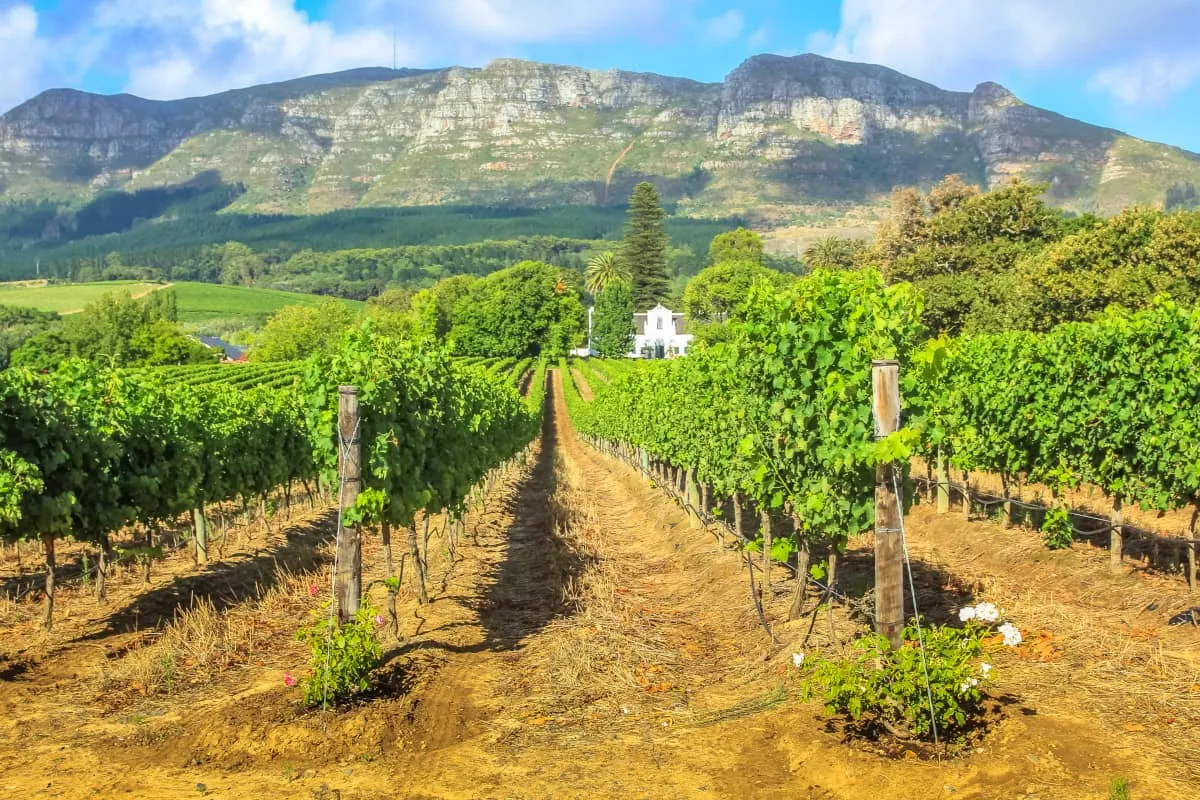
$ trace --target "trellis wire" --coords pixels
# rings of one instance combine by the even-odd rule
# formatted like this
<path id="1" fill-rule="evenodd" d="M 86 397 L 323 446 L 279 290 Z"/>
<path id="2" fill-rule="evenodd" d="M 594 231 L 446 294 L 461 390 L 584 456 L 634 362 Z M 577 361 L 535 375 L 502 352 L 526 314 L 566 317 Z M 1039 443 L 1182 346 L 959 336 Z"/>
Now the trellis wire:
<path id="1" fill-rule="evenodd" d="M 917 600 L 917 596 L 904 524 L 903 496 L 900 491 L 897 475 L 898 470 L 892 469 L 892 476 L 894 495 L 899 511 L 900 526 L 898 531 L 900 535 L 908 581 L 913 605 L 913 613 L 917 631 L 922 667 L 924 676 L 931 719 L 931 725 L 934 741 L 935 749 L 939 749 L 939 743 L 935 709 L 933 700 L 922 627 Z"/>
<path id="2" fill-rule="evenodd" d="M 970 502 L 988 508 L 1006 503 L 1031 511 L 1044 511 L 1049 510 L 1043 505 L 1000 496 L 975 492 L 970 487 L 952 480 L 940 482 L 949 489 L 956 491 Z M 1125 537 L 1135 539 L 1155 539 L 1184 544 L 1200 545 L 1200 539 L 1181 535 L 1161 535 L 1155 532 L 1142 530 L 1137 526 L 1126 523 L 1121 526 Z M 1098 536 L 1110 533 L 1114 528 L 1109 518 L 1069 509 L 1070 517 L 1102 523 L 1105 527 L 1087 531 L 1072 527 L 1073 534 L 1084 537 Z M 939 486 L 939 480 L 913 475 L 913 481 L 929 486 Z"/>

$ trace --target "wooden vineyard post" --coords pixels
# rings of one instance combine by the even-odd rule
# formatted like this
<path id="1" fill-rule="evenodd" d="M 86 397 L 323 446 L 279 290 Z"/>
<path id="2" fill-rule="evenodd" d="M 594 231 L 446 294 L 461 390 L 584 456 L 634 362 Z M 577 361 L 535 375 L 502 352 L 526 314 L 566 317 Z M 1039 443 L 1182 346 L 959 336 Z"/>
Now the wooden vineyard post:
<path id="1" fill-rule="evenodd" d="M 940 514 L 948 513 L 950 502 L 950 494 L 949 479 L 944 457 L 939 447 L 937 458 L 936 476 L 937 484 L 936 512 Z"/>
<path id="2" fill-rule="evenodd" d="M 895 489 L 898 485 L 897 466 L 894 462 L 876 466 L 875 515 L 875 594 L 876 598 L 875 621 L 876 631 L 887 638 L 894 649 L 900 647 L 904 620 L 902 524 L 899 500 Z M 899 430 L 900 417 L 898 361 L 872 361 L 873 407 L 876 439 L 881 439 Z"/>
<path id="3" fill-rule="evenodd" d="M 963 511 L 964 519 L 969 522 L 971 517 L 972 504 L 969 481 L 970 477 L 969 472 L 964 470 L 963 475 L 963 489 L 962 493 Z"/>
<path id="4" fill-rule="evenodd" d="M 196 560 L 199 565 L 205 565 L 208 561 L 208 548 L 207 523 L 204 513 L 203 504 L 199 504 L 192 512 L 194 525 L 196 554 Z"/>
<path id="5" fill-rule="evenodd" d="M 773 545 L 772 538 L 772 520 L 769 512 L 765 510 L 760 513 L 760 524 L 763 542 L 762 556 L 763 586 L 765 591 L 769 592 L 771 588 L 771 550 Z"/>
<path id="6" fill-rule="evenodd" d="M 359 407 L 357 386 L 339 386 L 338 440 L 341 510 L 343 515 L 355 505 L 361 488 L 361 448 L 359 434 Z M 335 575 L 335 595 L 339 621 L 343 623 L 353 620 L 358 611 L 361 597 L 361 524 L 355 523 L 349 526 L 340 525 L 337 542 L 337 567 Z"/>
<path id="7" fill-rule="evenodd" d="M 1193 510 L 1186 548 L 1187 581 L 1190 593 L 1196 590 L 1197 577 L 1197 566 L 1196 543 L 1200 528 L 1196 523 L 1200 517 L 1200 504 Z"/>
<path id="8" fill-rule="evenodd" d="M 639 452 L 641 472 L 644 481 L 648 478 L 650 469 L 649 460 L 647 452 L 644 448 L 639 447 L 637 452 Z"/>
<path id="9" fill-rule="evenodd" d="M 1121 567 L 1123 552 L 1123 511 L 1121 495 L 1114 496 L 1110 520 L 1110 570 L 1117 573 Z"/>
<path id="10" fill-rule="evenodd" d="M 685 470 L 685 499 L 690 526 L 694 528 L 701 528 L 703 524 L 699 509 L 701 501 L 696 479 L 694 466 Z"/>
<path id="11" fill-rule="evenodd" d="M 45 600 L 43 626 L 47 633 L 52 630 L 55 587 L 56 553 L 55 547 L 56 543 L 54 534 L 44 534 L 42 538 L 44 542 L 46 571 L 45 580 Z"/>
<path id="12" fill-rule="evenodd" d="M 1002 506 L 1003 514 L 1002 524 L 1004 528 L 1011 528 L 1013 520 L 1013 507 L 1011 499 L 1011 487 L 1007 474 L 1001 474 L 1004 501 Z"/>

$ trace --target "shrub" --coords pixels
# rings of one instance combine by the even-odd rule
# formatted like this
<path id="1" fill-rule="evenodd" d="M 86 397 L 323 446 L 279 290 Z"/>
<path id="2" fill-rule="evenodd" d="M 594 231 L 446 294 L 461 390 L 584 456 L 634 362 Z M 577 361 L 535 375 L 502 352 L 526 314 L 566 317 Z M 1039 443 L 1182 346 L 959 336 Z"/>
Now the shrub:
<path id="1" fill-rule="evenodd" d="M 1045 544 L 1050 549 L 1065 549 L 1071 547 L 1073 540 L 1073 529 L 1068 509 L 1061 507 L 1053 507 L 1048 510 L 1045 517 L 1041 528 Z"/>
<path id="2" fill-rule="evenodd" d="M 376 612 L 365 605 L 360 608 L 353 621 L 341 625 L 325 616 L 297 633 L 297 638 L 310 643 L 312 651 L 311 676 L 302 682 L 305 704 L 312 707 L 341 702 L 369 687 L 368 675 L 382 660 L 382 651 L 375 632 Z"/>
<path id="3" fill-rule="evenodd" d="M 804 698 L 822 695 L 827 715 L 845 715 L 863 729 L 875 725 L 901 738 L 932 738 L 930 696 L 940 738 L 958 739 L 973 720 L 978 718 L 984 696 L 982 689 L 993 669 L 984 659 L 982 640 L 1000 618 L 999 610 L 988 602 L 959 611 L 964 627 L 934 626 L 922 629 L 926 660 L 923 666 L 917 627 L 912 623 L 903 630 L 903 645 L 892 651 L 885 636 L 871 633 L 854 642 L 852 655 L 844 660 L 818 660 L 804 684 Z M 1019 630 L 1009 622 L 999 627 L 1005 645 L 1014 646 L 1022 641 Z"/>

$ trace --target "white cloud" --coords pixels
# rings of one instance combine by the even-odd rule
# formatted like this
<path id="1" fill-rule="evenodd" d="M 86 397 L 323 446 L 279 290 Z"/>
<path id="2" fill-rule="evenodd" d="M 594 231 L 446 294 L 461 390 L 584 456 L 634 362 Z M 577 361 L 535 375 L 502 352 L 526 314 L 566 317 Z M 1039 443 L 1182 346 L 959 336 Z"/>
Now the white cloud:
<path id="1" fill-rule="evenodd" d="M 38 15 L 30 5 L 21 4 L 0 10 L 0 75 L 3 79 L 0 83 L 0 113 L 25 100 L 34 92 L 41 69 L 40 60 L 41 44 L 37 35 Z"/>
<path id="2" fill-rule="evenodd" d="M 978 81 L 1000 78 L 1005 71 L 1080 70 L 1095 75 L 1093 83 L 1123 100 L 1130 80 L 1108 72 L 1126 66 L 1149 78 L 1150 84 L 1176 92 L 1188 84 L 1172 78 L 1156 77 L 1151 55 L 1157 55 L 1166 64 L 1190 61 L 1200 54 L 1200 0 L 985 0 L 843 0 L 839 31 L 833 34 L 823 32 L 810 39 L 809 46 L 834 57 L 878 63 L 956 88 L 968 88 Z"/>
<path id="3" fill-rule="evenodd" d="M 81 85 L 95 72 L 124 81 L 123 90 L 158 100 L 203 94 L 254 84 L 358 67 L 391 65 L 394 51 L 399 66 L 442 66 L 455 63 L 480 64 L 499 55 L 513 55 L 525 44 L 596 40 L 601 37 L 654 36 L 678 24 L 676 11 L 689 8 L 692 0 L 441 0 L 363 0 L 353 3 L 329 3 L 318 21 L 297 8 L 295 0 L 65 0 L 57 11 L 43 13 L 43 22 L 53 21 L 54 37 L 37 37 L 38 14 L 24 1 L 8 10 L 0 0 L 0 112 L 49 85 Z"/>
<path id="4" fill-rule="evenodd" d="M 731 41 L 736 39 L 741 35 L 745 21 L 741 12 L 732 9 L 708 20 L 705 25 L 705 31 L 708 38 L 717 41 Z"/>
<path id="5" fill-rule="evenodd" d="M 758 48 L 763 46 L 770 38 L 770 33 L 768 29 L 764 27 L 760 27 L 750 34 L 747 40 L 747 44 L 752 48 Z"/>
<path id="6" fill-rule="evenodd" d="M 471 37 L 494 42 L 540 42 L 578 39 L 601 34 L 636 31 L 661 19 L 670 4 L 668 0 L 443 0 L 429 7 L 437 23 Z M 392 4 L 403 6 L 409 3 Z"/>
<path id="7" fill-rule="evenodd" d="M 1128 62 L 1099 70 L 1089 82 L 1089 89 L 1104 91 L 1128 105 L 1152 105 L 1164 102 L 1174 95 L 1190 86 L 1200 74 L 1200 55 L 1171 58 L 1155 55 L 1151 55 Z"/>
<path id="8" fill-rule="evenodd" d="M 391 32 L 363 29 L 338 32 L 328 22 L 312 21 L 288 0 L 201 0 L 198 4 L 176 0 L 147 4 L 134 0 L 117 0 L 98 7 L 95 18 L 97 30 L 108 33 L 115 48 L 134 42 L 135 49 L 127 64 L 127 91 L 151 98 L 169 98 L 213 92 L 234 87 L 356 67 L 391 64 L 392 52 Z M 407 62 L 416 52 L 406 43 L 401 53 Z"/>

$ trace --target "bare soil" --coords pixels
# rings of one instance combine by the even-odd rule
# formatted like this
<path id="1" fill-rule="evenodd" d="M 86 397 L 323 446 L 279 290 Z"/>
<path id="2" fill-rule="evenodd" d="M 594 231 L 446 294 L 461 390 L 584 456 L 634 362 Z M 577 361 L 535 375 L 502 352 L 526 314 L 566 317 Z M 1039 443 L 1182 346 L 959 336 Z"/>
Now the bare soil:
<path id="1" fill-rule="evenodd" d="M 292 637 L 326 596 L 329 515 L 317 511 L 272 535 L 260 549 L 196 571 L 184 558 L 161 568 L 150 587 L 122 580 L 105 607 L 69 585 L 60 604 L 65 617 L 48 639 L 15 616 L 37 617 L 32 597 L 9 608 L 0 644 L 0 797 L 593 798 L 772 798 L 836 800 L 879 798 L 1106 798 L 1111 777 L 1128 778 L 1133 799 L 1191 798 L 1200 784 L 1200 629 L 1165 622 L 1190 601 L 1179 581 L 1141 573 L 1109 575 L 1101 551 L 1046 552 L 1035 535 L 917 507 L 907 520 L 922 613 L 945 616 L 973 596 L 999 603 L 1027 634 L 1027 645 L 996 657 L 998 720 L 965 756 L 940 761 L 843 741 L 815 703 L 802 703 L 791 653 L 835 649 L 856 627 L 845 609 L 786 622 L 793 582 L 781 567 L 766 595 L 766 616 L 782 646 L 773 644 L 754 613 L 744 561 L 709 531 L 692 528 L 681 508 L 625 465 L 598 454 L 574 436 L 562 402 L 561 375 L 553 374 L 545 430 L 529 465 L 514 465 L 469 518 L 453 559 L 444 533 L 430 540 L 430 604 L 416 604 L 409 569 L 399 607 L 400 637 L 383 632 L 386 658 L 373 693 L 347 709 L 307 712 L 284 675 L 304 675 L 308 652 Z M 192 605 L 201 592 L 216 610 L 197 614 L 193 636 L 216 644 L 177 654 L 167 685 L 162 681 L 171 612 Z M 854 597 L 869 585 L 871 537 L 854 542 L 840 569 L 842 587 Z M 366 539 L 364 585 L 382 577 L 378 537 Z M 383 608 L 382 586 L 373 587 L 370 600 Z M 200 661 L 215 649 L 227 657 Z"/>

